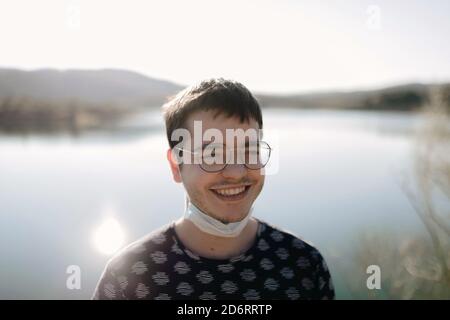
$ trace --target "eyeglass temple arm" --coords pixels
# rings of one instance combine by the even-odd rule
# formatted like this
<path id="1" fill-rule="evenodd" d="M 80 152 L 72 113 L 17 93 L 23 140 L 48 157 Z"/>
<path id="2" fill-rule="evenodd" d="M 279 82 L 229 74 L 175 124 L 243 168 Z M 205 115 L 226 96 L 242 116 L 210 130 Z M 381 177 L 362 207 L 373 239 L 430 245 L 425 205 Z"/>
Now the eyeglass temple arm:
<path id="1" fill-rule="evenodd" d="M 175 147 L 173 148 L 181 151 L 186 152 L 193 154 L 197 154 L 199 153 L 198 151 L 196 152 L 181 148 L 177 147 Z"/>

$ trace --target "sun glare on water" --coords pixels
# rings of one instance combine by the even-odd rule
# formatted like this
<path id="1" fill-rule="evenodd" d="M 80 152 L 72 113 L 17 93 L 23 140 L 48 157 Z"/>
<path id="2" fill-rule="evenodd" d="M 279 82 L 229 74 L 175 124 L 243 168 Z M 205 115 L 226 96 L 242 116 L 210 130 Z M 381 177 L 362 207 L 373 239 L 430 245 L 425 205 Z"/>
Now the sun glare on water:
<path id="1" fill-rule="evenodd" d="M 119 222 L 114 218 L 106 218 L 101 224 L 95 231 L 94 238 L 94 243 L 97 250 L 106 255 L 110 255 L 114 253 L 121 248 L 124 243 L 125 239 L 124 232 Z"/>

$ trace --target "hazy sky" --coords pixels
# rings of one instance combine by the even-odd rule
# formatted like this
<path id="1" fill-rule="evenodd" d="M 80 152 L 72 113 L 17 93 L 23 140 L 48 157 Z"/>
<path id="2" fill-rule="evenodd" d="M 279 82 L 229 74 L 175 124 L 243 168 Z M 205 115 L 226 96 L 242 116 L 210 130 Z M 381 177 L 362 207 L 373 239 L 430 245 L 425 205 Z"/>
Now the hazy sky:
<path id="1" fill-rule="evenodd" d="M 94 1 L 68 0 L 10 1 L 0 0 L 0 67 L 37 68 L 124 68 L 185 84 L 209 77 L 233 78 L 258 91 L 286 92 L 337 89 L 347 90 L 416 81 L 450 81 L 450 1 L 401 0 L 379 1 L 352 0 L 308 1 L 242 1 L 167 1 Z"/>

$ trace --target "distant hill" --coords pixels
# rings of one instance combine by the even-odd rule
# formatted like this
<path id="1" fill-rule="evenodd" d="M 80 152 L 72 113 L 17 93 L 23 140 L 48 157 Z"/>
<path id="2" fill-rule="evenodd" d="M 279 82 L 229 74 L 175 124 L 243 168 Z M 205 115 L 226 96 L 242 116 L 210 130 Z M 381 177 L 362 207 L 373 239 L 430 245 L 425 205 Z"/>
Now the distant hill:
<path id="1" fill-rule="evenodd" d="M 27 71 L 12 69 L 0 69 L 0 99 L 25 97 L 30 100 L 37 101 L 66 102 L 74 99 L 81 104 L 105 105 L 110 104 L 132 107 L 141 106 L 160 106 L 166 98 L 184 87 L 171 82 L 148 77 L 135 72 L 115 69 L 85 70 L 72 70 L 62 71 L 51 69 L 44 69 L 33 71 Z"/>
<path id="2" fill-rule="evenodd" d="M 83 70 L 69 70 L 63 71 L 52 69 L 44 69 L 32 71 L 26 71 L 14 69 L 0 69 L 0 101 L 7 99 L 24 99 L 42 104 L 50 103 L 64 106 L 75 103 L 81 106 L 85 105 L 127 107 L 125 108 L 144 107 L 160 107 L 168 97 L 181 90 L 184 86 L 167 81 L 148 77 L 137 72 L 115 69 Z M 282 95 L 258 93 L 254 94 L 264 107 L 319 108 L 334 109 L 393 110 L 403 110 L 407 111 L 416 109 L 428 101 L 430 85 L 415 83 L 372 90 L 345 92 L 330 92 Z"/>
<path id="3" fill-rule="evenodd" d="M 55 131 L 65 130 L 78 131 L 91 128 L 110 127 L 118 123 L 126 117 L 149 108 L 160 108 L 167 98 L 181 90 L 183 86 L 170 82 L 145 76 L 136 72 L 113 69 L 89 70 L 71 70 L 63 71 L 51 69 L 28 71 L 0 68 L 0 131 L 14 132 Z M 307 94 L 277 95 L 260 93 L 255 94 L 263 108 L 276 108 L 281 107 L 311 109 L 348 109 L 371 110 L 393 110 L 410 111 L 418 109 L 428 102 L 432 85 L 417 84 L 404 85 L 374 90 L 347 92 L 330 92 Z M 442 85 L 447 103 L 450 109 L 450 84 Z"/>
<path id="4" fill-rule="evenodd" d="M 76 132 L 93 128 L 106 128 L 113 127 L 124 118 L 147 108 L 158 108 L 172 95 L 184 87 L 172 82 L 151 78 L 135 72 L 111 69 L 95 70 L 72 70 L 62 71 L 51 69 L 44 69 L 33 71 L 27 71 L 11 69 L 0 69 L 0 132 L 21 133 L 42 131 L 46 132 L 65 131 Z"/>

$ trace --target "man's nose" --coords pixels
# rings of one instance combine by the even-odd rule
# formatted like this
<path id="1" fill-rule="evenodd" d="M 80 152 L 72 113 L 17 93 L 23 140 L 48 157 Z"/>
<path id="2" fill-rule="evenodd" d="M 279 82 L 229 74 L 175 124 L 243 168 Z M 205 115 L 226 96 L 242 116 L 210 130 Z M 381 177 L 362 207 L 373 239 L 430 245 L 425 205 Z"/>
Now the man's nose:
<path id="1" fill-rule="evenodd" d="M 247 175 L 247 169 L 244 164 L 228 164 L 224 169 L 221 174 L 226 178 L 235 179 L 239 179 Z"/>

